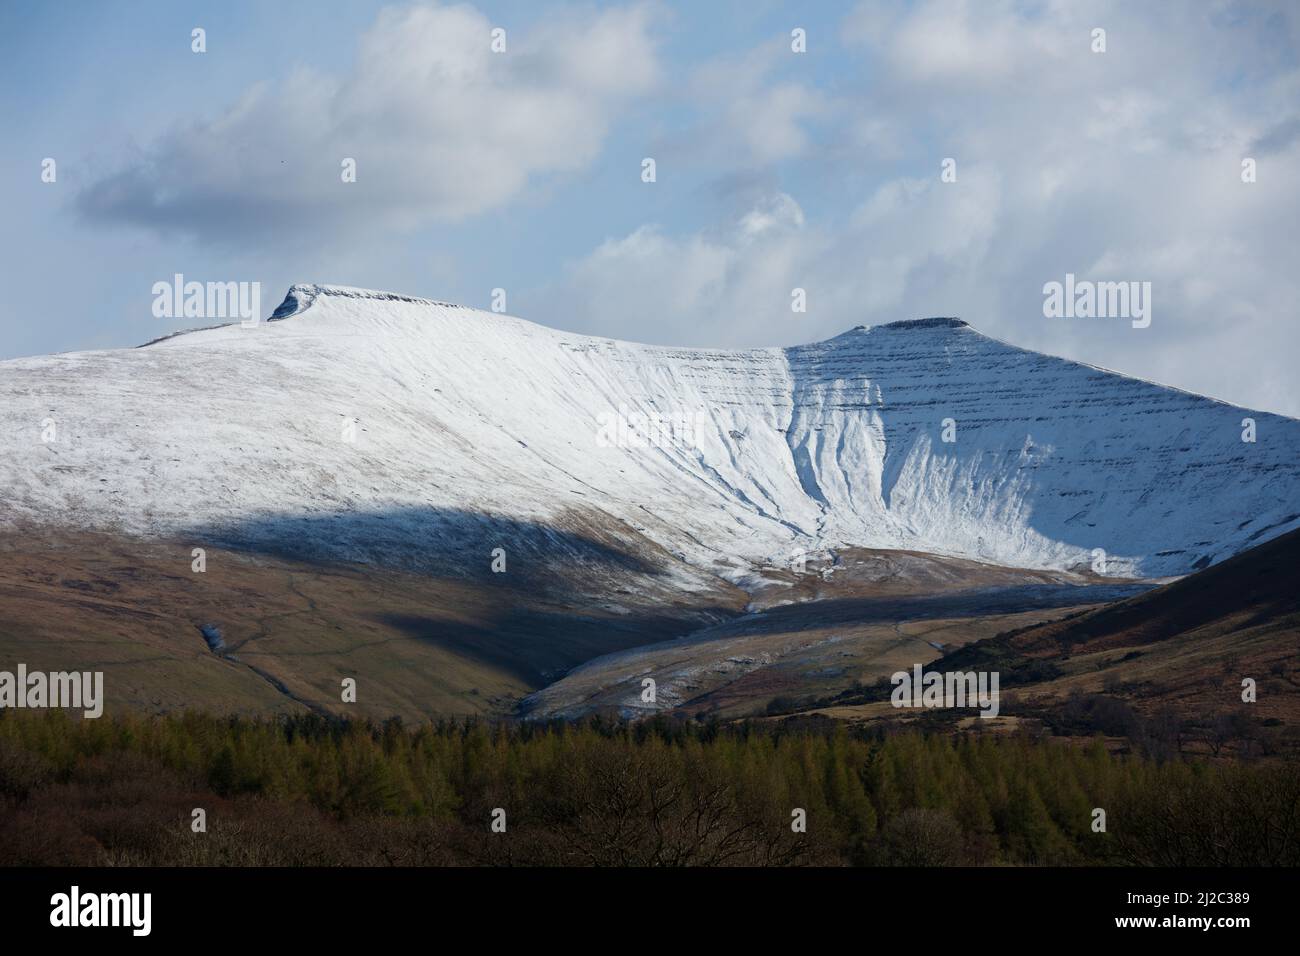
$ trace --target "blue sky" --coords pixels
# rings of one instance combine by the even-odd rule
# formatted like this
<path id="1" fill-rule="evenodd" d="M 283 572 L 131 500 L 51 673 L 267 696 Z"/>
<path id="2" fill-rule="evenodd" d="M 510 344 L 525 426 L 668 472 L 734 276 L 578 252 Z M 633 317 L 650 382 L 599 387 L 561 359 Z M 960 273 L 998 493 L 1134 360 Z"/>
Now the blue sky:
<path id="1" fill-rule="evenodd" d="M 334 282 L 488 306 L 493 288 L 506 288 L 510 313 L 560 328 L 645 341 L 708 346 L 786 345 L 829 337 L 852 326 L 929 315 L 958 315 L 997 338 L 1256 407 L 1300 416 L 1294 357 L 1300 352 L 1300 233 L 1300 17 L 1293 4 L 977 2 L 859 3 L 377 4 L 375 3 L 6 3 L 0 7 L 0 201 L 6 227 L 0 237 L 0 357 L 134 345 L 187 324 L 152 316 L 152 285 L 178 272 L 195 281 L 261 281 L 266 312 L 293 282 Z M 1153 323 L 1142 330 L 1121 319 L 1045 319 L 1042 286 L 1069 273 L 1092 280 L 1152 282 Z M 506 53 L 489 51 L 491 27 L 506 29 Z M 340 182 L 342 158 L 357 160 L 357 183 Z M 790 311 L 792 288 L 807 289 L 807 313 Z M 206 29 L 207 53 L 191 52 L 192 28 Z M 807 31 L 807 53 L 790 50 L 791 29 Z M 641 182 L 642 158 L 656 159 L 657 182 Z M 57 160 L 57 182 L 41 182 L 43 158 Z M 956 159 L 956 182 L 940 182 L 941 162 Z M 1241 182 L 1241 161 L 1256 160 L 1257 181 Z M 1092 29 L 1106 29 L 1106 52 L 1092 51 Z"/>

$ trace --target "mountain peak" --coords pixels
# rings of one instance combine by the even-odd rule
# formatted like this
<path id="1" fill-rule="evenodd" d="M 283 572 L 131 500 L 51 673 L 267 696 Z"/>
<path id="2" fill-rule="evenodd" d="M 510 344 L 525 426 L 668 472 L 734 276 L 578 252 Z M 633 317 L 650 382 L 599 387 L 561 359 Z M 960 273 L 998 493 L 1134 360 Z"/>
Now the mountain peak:
<path id="1" fill-rule="evenodd" d="M 324 296 L 430 305 L 434 305 L 446 308 L 467 308 L 454 303 L 382 291 L 327 284 L 309 283 L 295 283 L 288 291 L 284 299 L 267 321 L 281 320 L 306 311 L 319 296 Z M 945 316 L 936 316 L 915 319 L 894 321 L 875 325 L 857 325 L 843 335 L 867 332 L 873 329 L 908 330 L 951 328 L 970 328 L 969 323 L 959 317 Z"/>
<path id="2" fill-rule="evenodd" d="M 853 339 L 860 335 L 880 330 L 899 331 L 910 331 L 940 329 L 952 329 L 971 328 L 968 322 L 956 317 L 926 317 L 917 319 L 901 320 L 874 325 L 860 324 L 834 337 L 831 341 L 841 342 Z"/>
<path id="3" fill-rule="evenodd" d="M 346 298 L 401 302 L 417 304 L 435 305 L 447 308 L 465 308 L 457 304 L 381 291 L 334 285 L 302 283 L 295 283 L 288 291 L 285 298 L 273 313 L 268 321 L 280 320 L 305 311 L 321 295 Z"/>
<path id="4" fill-rule="evenodd" d="M 902 330 L 940 328 L 960 328 L 969 327 L 968 322 L 956 317 L 927 317 L 918 319 L 893 321 L 876 326 L 876 328 Z M 856 330 L 865 330 L 872 327 L 868 326 L 858 326 Z"/>

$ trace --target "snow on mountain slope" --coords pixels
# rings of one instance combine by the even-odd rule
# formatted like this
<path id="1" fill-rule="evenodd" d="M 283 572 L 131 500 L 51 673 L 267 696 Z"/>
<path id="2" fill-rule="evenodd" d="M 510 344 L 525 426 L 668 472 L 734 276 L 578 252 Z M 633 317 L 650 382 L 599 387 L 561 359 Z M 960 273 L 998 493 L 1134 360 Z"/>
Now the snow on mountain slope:
<path id="1" fill-rule="evenodd" d="M 297 552 L 432 568 L 485 557 L 492 548 L 634 550 L 645 538 L 701 569 L 739 580 L 753 563 L 789 561 L 792 550 L 855 545 L 919 550 L 1024 567 L 1061 568 L 1091 562 L 1093 549 L 1105 549 L 1108 573 L 1172 574 L 1189 572 L 1300 525 L 1300 423 L 1010 346 L 946 317 L 857 328 L 824 342 L 794 348 L 733 351 L 657 347 L 565 333 L 513 318 L 410 297 L 325 286 L 294 286 L 272 321 L 250 328 L 233 325 L 171 336 L 137 349 L 74 353 L 0 362 L 0 527 L 70 526 L 292 546 Z M 675 423 L 699 414 L 697 435 L 640 447 L 602 440 L 602 423 L 619 414 Z M 1257 420 L 1258 442 L 1240 440 L 1245 416 Z M 955 420 L 956 442 L 941 440 L 946 418 Z M 54 442 L 42 440 L 49 419 L 58 430 Z M 355 442 L 344 440 L 347 421 L 355 419 Z"/>

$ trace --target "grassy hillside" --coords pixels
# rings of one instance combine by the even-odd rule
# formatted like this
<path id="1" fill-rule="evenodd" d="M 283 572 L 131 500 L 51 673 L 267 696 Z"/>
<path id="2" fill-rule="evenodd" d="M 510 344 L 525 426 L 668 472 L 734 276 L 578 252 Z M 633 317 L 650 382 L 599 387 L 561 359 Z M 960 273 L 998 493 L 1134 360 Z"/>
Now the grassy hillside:
<path id="1" fill-rule="evenodd" d="M 61 537 L 9 535 L 0 540 L 0 667 L 10 670 L 21 661 L 31 670 L 103 670 L 109 713 L 126 708 L 163 712 L 196 708 L 235 714 L 330 713 L 373 718 L 507 713 L 521 696 L 589 657 L 690 631 L 740 611 L 745 595 L 719 582 L 716 589 L 683 597 L 652 574 L 630 578 L 579 566 L 491 574 L 485 554 L 482 574 L 437 578 L 355 565 L 316 564 L 208 547 L 205 573 L 192 572 L 190 544 L 87 534 Z M 226 648 L 212 652 L 199 629 L 208 623 L 218 625 Z M 347 676 L 358 680 L 356 704 L 341 701 L 341 681 Z"/>
<path id="2" fill-rule="evenodd" d="M 1004 698 L 1003 710 L 1012 726 L 1027 718 L 1053 732 L 1074 734 L 1101 731 L 1116 737 L 1140 738 L 1153 753 L 1188 748 L 1218 754 L 1221 750 L 1296 749 L 1300 742 L 1300 535 L 1293 532 L 1207 569 L 1138 596 L 1051 622 L 1017 629 L 958 648 L 927 665 L 932 671 L 998 671 Z M 888 687 L 872 685 L 822 702 L 821 714 L 855 720 L 895 719 L 901 715 L 887 703 Z M 1254 680 L 1256 701 L 1242 701 L 1243 679 Z"/>

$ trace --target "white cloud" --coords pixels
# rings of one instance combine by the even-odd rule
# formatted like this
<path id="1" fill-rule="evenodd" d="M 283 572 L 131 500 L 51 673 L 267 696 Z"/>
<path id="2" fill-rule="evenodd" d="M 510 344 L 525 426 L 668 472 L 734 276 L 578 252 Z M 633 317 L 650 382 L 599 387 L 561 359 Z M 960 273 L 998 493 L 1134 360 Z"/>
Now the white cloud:
<path id="1" fill-rule="evenodd" d="M 840 131 L 841 163 L 817 205 L 822 211 L 769 227 L 773 207 L 812 208 L 820 182 L 796 181 L 730 225 L 672 235 L 646 227 L 574 263 L 546 300 L 579 305 L 567 311 L 544 308 L 539 318 L 627 337 L 715 346 L 788 344 L 828 337 L 857 324 L 956 313 L 998 338 L 1253 406 L 1300 415 L 1292 358 L 1300 349 L 1300 324 L 1293 321 L 1300 289 L 1294 221 L 1300 210 L 1300 111 L 1297 107 L 1296 15 L 1280 7 L 1149 8 L 1145 5 L 932 1 L 917 5 L 865 3 L 846 21 L 844 40 L 869 68 L 862 87 L 821 101 L 824 124 Z M 1153 282 L 1154 323 L 1136 331 L 1124 323 L 1046 321 L 1042 314 L 1042 285 L 1067 273 L 1099 279 Z M 1259 182 L 1241 183 L 1240 159 L 1258 151 Z M 788 295 L 795 285 L 808 290 L 808 314 L 791 314 Z M 1108 52 L 1092 54 L 1088 41 L 1094 25 L 1108 29 Z M 940 161 L 957 159 L 958 182 L 940 183 Z M 799 156 L 816 163 L 821 143 L 802 142 Z M 849 181 L 867 188 L 844 193 Z"/>
<path id="2" fill-rule="evenodd" d="M 611 8 L 592 15 L 548 17 L 545 25 L 525 34 L 508 33 L 506 53 L 490 51 L 491 20 L 469 5 L 386 8 L 359 41 L 356 63 L 349 75 L 335 76 L 300 67 L 279 84 L 255 84 L 222 116 L 173 131 L 136 162 L 90 186 L 79 198 L 80 211 L 95 219 L 127 222 L 249 244 L 292 235 L 312 235 L 326 227 L 413 227 L 432 221 L 453 222 L 509 202 L 541 177 L 578 171 L 594 161 L 620 104 L 653 88 L 659 72 L 649 6 Z M 341 162 L 349 157 L 357 161 L 357 182 L 341 182 Z"/>
<path id="3" fill-rule="evenodd" d="M 563 280 L 546 293 L 545 311 L 565 314 L 583 327 L 622 337 L 661 342 L 690 342 L 702 334 L 734 340 L 740 332 L 736 327 L 753 308 L 769 314 L 783 295 L 788 310 L 789 286 L 782 286 L 800 255 L 803 214 L 789 196 L 774 196 L 722 230 L 676 238 L 664 235 L 656 226 L 644 226 L 621 238 L 607 240 L 581 261 L 572 264 Z"/>
<path id="4" fill-rule="evenodd" d="M 937 263 L 954 273 L 980 264 L 1000 213 L 997 174 L 973 167 L 971 188 L 959 193 L 925 181 L 901 180 L 885 183 L 836 230 L 809 229 L 800 205 L 788 194 L 772 193 L 722 227 L 675 238 L 652 226 L 644 226 L 622 238 L 607 241 L 569 268 L 563 279 L 545 293 L 542 312 L 565 316 L 568 326 L 625 337 L 705 345 L 766 345 L 802 342 L 843 331 L 847 325 L 914 317 L 904 310 L 909 285 Z M 808 313 L 791 311 L 793 289 L 805 289 Z"/>
<path id="5" fill-rule="evenodd" d="M 832 112 L 831 100 L 803 78 L 801 55 L 791 53 L 788 38 L 769 42 L 742 54 L 721 56 L 691 71 L 683 88 L 686 104 L 697 116 L 690 126 L 667 137 L 661 145 L 666 152 L 680 152 L 700 160 L 735 165 L 762 167 L 794 159 L 806 153 L 812 141 L 811 127 Z"/>
<path id="6" fill-rule="evenodd" d="M 1037 78 L 1064 58 L 1071 40 L 1068 32 L 1058 28 L 1059 18 L 1037 16 L 1033 6 L 1002 0 L 932 0 L 914 5 L 901 2 L 884 3 L 875 0 L 859 4 L 846 20 L 842 36 L 850 45 L 864 47 L 885 60 L 890 70 L 917 84 L 984 88 L 1018 81 L 1028 74 Z M 1087 33 L 1077 38 L 1086 50 Z"/>

